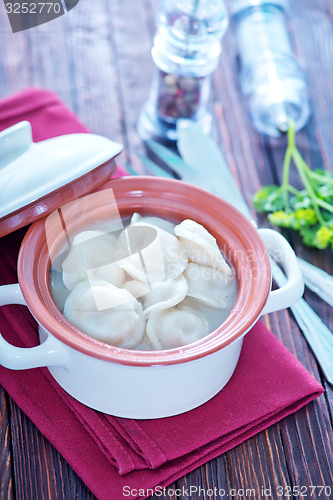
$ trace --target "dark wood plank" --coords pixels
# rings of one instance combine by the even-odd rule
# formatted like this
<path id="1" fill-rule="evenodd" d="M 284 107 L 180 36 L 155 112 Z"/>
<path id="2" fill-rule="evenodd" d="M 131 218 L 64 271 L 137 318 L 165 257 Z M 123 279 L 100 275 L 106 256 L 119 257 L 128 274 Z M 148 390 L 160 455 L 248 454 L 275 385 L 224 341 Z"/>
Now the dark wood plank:
<path id="1" fill-rule="evenodd" d="M 229 469 L 229 479 L 234 488 L 245 490 L 251 490 L 256 493 L 245 495 L 246 499 L 251 496 L 264 497 L 262 491 L 271 488 L 274 492 L 278 485 L 290 485 L 288 472 L 283 454 L 278 427 L 275 426 L 273 432 L 270 430 L 263 432 L 227 453 L 227 458 Z"/>
<path id="2" fill-rule="evenodd" d="M 24 32 L 13 35 L 9 28 L 3 10 L 0 11 L 0 26 L 2 30 L 2 42 L 6 48 L 1 68 L 4 75 L 0 88 L 0 97 L 30 86 L 44 87 L 54 90 L 88 127 L 92 132 L 105 135 L 124 144 L 124 136 L 122 128 L 123 119 L 120 104 L 120 90 L 116 65 L 116 57 L 113 50 L 112 33 L 109 25 L 107 0 L 99 0 L 95 2 L 81 2 L 72 12 L 49 23 Z M 124 161 L 124 157 L 120 156 L 120 161 Z M 15 43 L 11 43 L 15 35 Z"/>
<path id="3" fill-rule="evenodd" d="M 95 2 L 82 2 L 69 15 L 64 17 L 64 37 L 66 42 L 64 58 L 69 76 L 71 95 L 71 103 L 75 111 L 82 120 L 93 132 L 108 136 L 122 143 L 124 142 L 123 117 L 121 106 L 121 90 L 118 79 L 117 56 L 114 50 L 113 35 L 110 29 L 109 12 L 108 13 L 109 4 L 108 0 L 99 0 Z M 56 49 L 54 40 L 52 46 L 55 51 Z"/>
<path id="4" fill-rule="evenodd" d="M 31 500 L 32 498 L 40 500 L 66 500 L 74 498 L 78 498 L 86 500 L 94 500 L 94 496 L 63 458 L 44 437 L 12 400 L 10 401 L 11 414 L 11 434 L 13 450 L 12 457 L 15 476 L 15 497 L 24 500 Z"/>
<path id="5" fill-rule="evenodd" d="M 96 2 L 81 2 L 69 15 L 33 30 L 12 35 L 4 11 L 0 8 L 0 26 L 2 38 L 2 49 L 0 59 L 0 97 L 32 84 L 54 89 L 92 130 L 124 143 L 127 151 L 120 158 L 142 168 L 134 153 L 141 145 L 135 129 L 138 113 L 149 92 L 153 71 L 150 50 L 155 29 L 156 1 L 142 0 L 134 4 L 129 0 L 96 0 Z M 217 486 L 230 493 L 231 488 L 254 489 L 258 499 L 262 487 L 293 486 L 332 483 L 332 430 L 333 398 L 332 387 L 326 383 L 308 346 L 289 312 L 271 314 L 266 321 L 276 335 L 313 375 L 325 384 L 326 394 L 306 408 L 223 455 L 192 472 L 169 487 L 174 490 L 178 487 L 195 485 L 207 488 Z M 248 202 L 260 185 L 278 181 L 286 141 L 267 141 L 254 131 L 249 119 L 245 102 L 240 93 L 235 61 L 236 49 L 230 30 L 224 41 L 221 61 L 213 79 L 212 111 L 216 114 L 214 133 Z M 320 162 L 330 169 L 333 144 L 331 137 L 333 122 L 331 87 L 333 64 L 332 30 L 333 10 L 331 0 L 306 0 L 292 3 L 293 17 L 290 25 L 298 55 L 307 72 L 315 115 L 307 128 L 298 135 L 300 147 L 308 162 Z M 93 498 L 79 478 L 15 405 L 11 402 L 11 428 L 13 455 L 7 442 L 8 461 L 13 460 L 17 498 Z M 292 238 L 296 251 L 329 271 L 333 271 L 331 254 L 302 249 L 299 240 Z M 319 313 L 332 330 L 332 312 L 308 291 L 305 297 Z M 10 429 L 8 410 L 3 411 L 3 397 L 1 403 L 1 437 Z M 13 489 L 6 486 L 4 491 L 13 496 Z M 204 497 L 194 493 L 191 498 L 195 500 Z M 260 225 L 267 225 L 267 221 L 261 216 Z"/>
<path id="6" fill-rule="evenodd" d="M 282 421 L 280 425 L 284 443 L 286 459 L 289 465 L 289 470 L 293 485 L 326 485 L 332 487 L 333 483 L 332 441 L 331 436 L 327 435 L 327 421 L 323 422 L 323 416 L 318 405 L 314 401 L 296 414 L 290 416 Z M 315 427 L 316 418 L 319 425 Z M 331 443 L 327 447 L 327 441 Z M 312 460 L 308 459 L 312 454 Z M 317 413 L 314 418 L 315 411 Z"/>
<path id="7" fill-rule="evenodd" d="M 10 420 L 8 404 L 8 397 L 2 387 L 0 385 L 0 463 L 0 496 L 1 500 L 12 500 L 14 497 L 14 487 L 12 466 L 11 443 Z"/>
<path id="8" fill-rule="evenodd" d="M 191 499 L 202 498 L 209 491 L 211 491 L 210 498 L 216 498 L 223 497 L 223 492 L 229 492 L 231 487 L 230 482 L 227 459 L 225 454 L 208 462 L 204 465 L 188 474 L 176 482 L 176 487 L 182 492 L 184 492 L 184 499 L 187 493 Z"/>
<path id="9" fill-rule="evenodd" d="M 136 149 L 142 149 L 141 141 L 137 133 L 137 123 L 140 111 L 149 94 L 154 68 L 150 52 L 152 44 L 153 26 L 153 19 L 149 13 L 147 20 L 147 12 L 151 12 L 147 7 L 147 1 L 137 1 L 133 11 L 133 2 L 117 0 L 108 4 L 108 16 L 114 51 L 116 55 L 116 66 L 119 80 L 120 96 L 120 101 L 122 109 L 122 124 L 124 136 L 124 142 L 126 149 L 126 159 L 140 172 L 144 172 L 144 168 L 134 153 Z"/>

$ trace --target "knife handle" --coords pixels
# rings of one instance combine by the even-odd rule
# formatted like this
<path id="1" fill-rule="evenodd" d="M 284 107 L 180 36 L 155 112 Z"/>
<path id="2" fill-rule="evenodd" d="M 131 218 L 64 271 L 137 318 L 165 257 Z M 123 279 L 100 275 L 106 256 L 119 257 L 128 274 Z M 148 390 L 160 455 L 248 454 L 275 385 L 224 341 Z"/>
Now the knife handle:
<path id="1" fill-rule="evenodd" d="M 291 307 L 292 312 L 297 322 L 322 369 L 328 381 L 333 385 L 333 334 L 302 297 L 298 302 Z M 274 279 L 279 286 L 283 286 L 286 282 L 286 278 L 281 270 L 273 260 L 271 263 Z"/>
<path id="2" fill-rule="evenodd" d="M 333 308 L 333 277 L 324 271 L 309 263 L 299 258 L 298 257 L 298 262 L 300 266 L 306 286 L 307 286 L 326 302 Z"/>

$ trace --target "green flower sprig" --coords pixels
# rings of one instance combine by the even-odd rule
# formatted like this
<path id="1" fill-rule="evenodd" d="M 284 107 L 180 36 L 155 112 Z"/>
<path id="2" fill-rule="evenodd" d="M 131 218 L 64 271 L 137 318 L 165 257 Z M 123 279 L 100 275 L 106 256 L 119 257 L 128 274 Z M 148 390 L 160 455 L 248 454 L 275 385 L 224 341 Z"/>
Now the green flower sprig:
<path id="1" fill-rule="evenodd" d="M 265 186 L 256 193 L 253 198 L 253 205 L 258 212 L 268 212 L 268 218 L 272 225 L 293 229 L 299 232 L 303 241 L 307 246 L 324 249 L 330 246 L 333 250 L 333 175 L 326 170 L 322 169 L 311 170 L 302 157 L 295 144 L 295 124 L 291 123 L 288 130 L 288 144 L 284 158 L 282 182 L 281 186 L 273 185 Z M 304 187 L 301 191 L 289 184 L 289 177 L 292 159 L 297 170 Z"/>

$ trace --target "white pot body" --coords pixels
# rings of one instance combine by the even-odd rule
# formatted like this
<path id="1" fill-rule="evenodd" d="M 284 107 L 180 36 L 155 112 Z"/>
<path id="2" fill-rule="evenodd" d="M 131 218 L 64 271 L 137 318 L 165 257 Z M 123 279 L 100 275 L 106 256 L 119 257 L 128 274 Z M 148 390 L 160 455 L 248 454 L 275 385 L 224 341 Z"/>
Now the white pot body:
<path id="1" fill-rule="evenodd" d="M 243 341 L 243 337 L 236 340 L 227 346 L 211 354 L 192 361 L 170 365 L 134 366 L 115 363 L 98 359 L 82 353 L 61 342 L 40 326 L 39 330 L 41 343 L 47 338 L 48 348 L 59 354 L 58 359 L 62 359 L 63 366 L 49 366 L 49 371 L 62 388 L 81 403 L 105 413 L 121 417 L 141 419 L 167 417 L 188 411 L 206 402 L 219 392 L 227 383 L 235 370 L 239 357 Z"/>

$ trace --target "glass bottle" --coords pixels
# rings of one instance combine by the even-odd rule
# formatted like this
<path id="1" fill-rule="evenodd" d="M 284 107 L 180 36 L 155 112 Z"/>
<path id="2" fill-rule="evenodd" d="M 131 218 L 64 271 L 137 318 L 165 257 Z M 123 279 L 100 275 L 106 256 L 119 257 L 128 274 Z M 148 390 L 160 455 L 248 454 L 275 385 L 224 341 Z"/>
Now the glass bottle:
<path id="1" fill-rule="evenodd" d="M 142 110 L 139 118 L 138 127 L 139 135 L 144 139 L 151 138 L 169 141 L 175 141 L 177 137 L 176 125 L 179 118 L 191 119 L 198 121 L 206 132 L 210 131 L 211 117 L 207 109 L 210 91 L 210 76 L 217 66 L 221 51 L 221 45 L 220 41 L 226 30 L 228 23 L 227 13 L 223 0 L 163 0 L 161 4 L 157 22 L 157 29 L 152 50 L 152 58 L 157 68 L 155 74 L 149 98 Z"/>
<path id="2" fill-rule="evenodd" d="M 255 127 L 259 132 L 276 137 L 287 131 L 291 118 L 294 122 L 296 131 L 302 128 L 308 121 L 310 114 L 308 91 L 304 75 L 295 57 L 287 28 L 286 9 L 288 5 L 287 0 L 232 0 L 232 24 L 234 28 L 238 44 L 241 70 L 240 75 L 242 90 L 248 100 L 251 117 Z"/>

